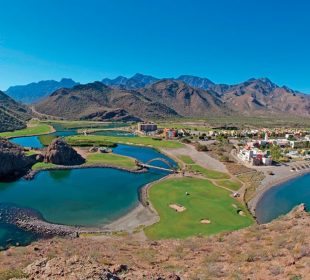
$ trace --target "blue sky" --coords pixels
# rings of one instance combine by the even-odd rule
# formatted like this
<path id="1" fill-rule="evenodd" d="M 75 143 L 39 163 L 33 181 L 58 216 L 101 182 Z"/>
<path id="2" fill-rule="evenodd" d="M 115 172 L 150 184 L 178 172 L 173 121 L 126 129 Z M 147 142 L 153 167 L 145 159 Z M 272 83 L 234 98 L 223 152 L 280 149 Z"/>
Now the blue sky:
<path id="1" fill-rule="evenodd" d="M 120 75 L 130 76 L 137 72 L 162 77 L 174 77 L 184 73 L 207 77 L 216 82 L 227 83 L 237 83 L 252 77 L 267 77 L 281 85 L 285 84 L 295 89 L 310 93 L 310 1 L 303 0 L 136 0 L 23 0 L 0 0 L 0 89 L 4 90 L 9 86 L 47 79 L 59 79 L 63 77 L 70 77 L 82 83 Z"/>

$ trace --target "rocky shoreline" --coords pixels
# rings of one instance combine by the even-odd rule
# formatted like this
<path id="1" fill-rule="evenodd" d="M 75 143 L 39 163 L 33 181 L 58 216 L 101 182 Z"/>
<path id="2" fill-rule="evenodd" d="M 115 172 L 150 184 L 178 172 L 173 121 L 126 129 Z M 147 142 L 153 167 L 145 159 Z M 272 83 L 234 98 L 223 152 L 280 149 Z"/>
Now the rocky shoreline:
<path id="1" fill-rule="evenodd" d="M 157 213 L 151 207 L 148 202 L 148 189 L 155 183 L 167 178 L 166 176 L 156 181 L 148 184 L 142 187 L 139 191 L 139 204 L 127 214 L 108 224 L 96 227 L 71 226 L 51 223 L 45 220 L 40 213 L 32 209 L 18 207 L 14 205 L 4 204 L 0 204 L 0 221 L 17 226 L 18 228 L 38 234 L 41 238 L 47 238 L 55 236 L 74 238 L 78 238 L 80 234 L 110 234 L 115 231 L 120 231 L 133 230 L 140 225 L 150 224 L 157 221 L 158 217 Z M 116 168 L 113 166 L 91 165 L 93 166 L 60 166 L 60 168 L 50 168 L 32 171 L 26 179 L 32 180 L 40 171 L 49 170 L 63 170 L 85 168 Z M 136 170 L 128 170 L 120 167 L 116 169 L 133 173 L 143 173 L 148 171 L 146 169 Z"/>

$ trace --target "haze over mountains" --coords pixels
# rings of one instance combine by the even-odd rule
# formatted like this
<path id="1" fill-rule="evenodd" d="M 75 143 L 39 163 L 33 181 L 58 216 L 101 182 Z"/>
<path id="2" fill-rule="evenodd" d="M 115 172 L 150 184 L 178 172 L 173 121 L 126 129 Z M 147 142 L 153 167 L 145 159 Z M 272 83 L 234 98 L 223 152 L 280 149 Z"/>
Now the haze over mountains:
<path id="1" fill-rule="evenodd" d="M 60 81 L 50 80 L 42 81 L 35 83 L 31 83 L 27 85 L 23 85 L 13 86 L 7 89 L 6 92 L 8 95 L 17 101 L 22 102 L 28 104 L 36 102 L 46 97 L 58 89 L 63 88 L 71 88 L 79 83 L 77 83 L 71 79 L 69 79 L 64 78 Z"/>
<path id="2" fill-rule="evenodd" d="M 176 79 L 159 79 L 141 74 L 137 74 L 130 78 L 120 77 L 113 79 L 105 79 L 101 82 L 97 82 L 76 86 L 70 89 L 59 89 L 51 95 L 35 105 L 36 110 L 42 113 L 67 118 L 106 120 L 110 118 L 117 120 L 126 120 L 174 117 L 200 117 L 229 115 L 248 116 L 281 116 L 285 115 L 310 117 L 310 95 L 303 94 L 285 87 L 280 87 L 266 78 L 256 79 L 251 79 L 236 85 L 216 84 L 208 79 L 187 75 L 183 75 Z"/>

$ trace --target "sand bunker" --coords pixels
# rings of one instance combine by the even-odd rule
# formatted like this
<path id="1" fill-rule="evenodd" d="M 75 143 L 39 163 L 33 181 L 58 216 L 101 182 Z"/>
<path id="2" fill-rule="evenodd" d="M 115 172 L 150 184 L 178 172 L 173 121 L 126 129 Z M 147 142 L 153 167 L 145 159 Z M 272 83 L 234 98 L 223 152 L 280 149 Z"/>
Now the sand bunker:
<path id="1" fill-rule="evenodd" d="M 237 213 L 241 216 L 245 216 L 245 214 L 242 210 L 238 210 Z"/>
<path id="2" fill-rule="evenodd" d="M 209 224 L 212 222 L 210 220 L 206 219 L 202 219 L 200 222 L 200 223 L 205 224 Z"/>
<path id="3" fill-rule="evenodd" d="M 178 204 L 170 204 L 169 207 L 177 211 L 178 212 L 182 212 L 186 210 L 187 209 L 183 206 Z"/>

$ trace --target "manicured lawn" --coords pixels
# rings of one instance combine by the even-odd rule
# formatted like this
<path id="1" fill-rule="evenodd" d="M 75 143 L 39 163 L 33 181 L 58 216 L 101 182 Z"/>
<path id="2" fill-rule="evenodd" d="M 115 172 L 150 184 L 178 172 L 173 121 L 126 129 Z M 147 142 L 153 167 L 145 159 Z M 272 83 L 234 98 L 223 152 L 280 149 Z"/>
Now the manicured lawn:
<path id="1" fill-rule="evenodd" d="M 4 132 L 0 133 L 0 137 L 18 137 L 34 135 L 46 134 L 51 132 L 52 131 L 52 127 L 47 124 L 38 122 L 30 122 L 30 126 L 24 129 L 14 131 L 10 132 Z"/>
<path id="2" fill-rule="evenodd" d="M 210 170 L 203 167 L 199 165 L 193 164 L 195 165 L 191 165 L 187 166 L 188 170 L 191 171 L 200 173 L 206 177 L 212 179 L 227 179 L 231 177 L 228 174 L 213 170 Z"/>
<path id="3" fill-rule="evenodd" d="M 93 153 L 95 154 L 90 154 L 87 156 L 87 160 L 86 164 L 104 164 L 127 168 L 134 169 L 136 168 L 135 161 L 134 159 L 129 157 L 118 155 L 111 153 Z"/>
<path id="4" fill-rule="evenodd" d="M 185 155 L 181 155 L 177 157 L 186 164 L 195 164 L 195 163 L 190 156 Z"/>
<path id="5" fill-rule="evenodd" d="M 56 168 L 57 166 L 57 165 L 50 163 L 39 162 L 37 163 L 32 166 L 32 170 L 38 170 L 48 168 Z"/>
<path id="6" fill-rule="evenodd" d="M 233 180 L 218 180 L 216 183 L 221 186 L 228 188 L 232 190 L 239 190 L 241 187 L 241 183 L 237 181 Z"/>
<path id="7" fill-rule="evenodd" d="M 74 146 L 86 147 L 89 146 L 99 146 L 114 147 L 117 145 L 116 144 L 110 141 L 108 141 L 100 136 L 89 136 L 78 135 L 74 136 L 69 136 L 65 138 L 66 141 L 69 145 Z"/>
<path id="8" fill-rule="evenodd" d="M 180 148 L 184 145 L 179 142 L 175 141 L 161 140 L 157 140 L 150 137 L 118 137 L 110 136 L 88 135 L 86 136 L 82 135 L 74 135 L 76 136 L 72 136 L 66 137 L 66 141 L 71 145 L 74 145 L 79 146 L 81 142 L 95 143 L 99 143 L 96 145 L 100 145 L 101 142 L 103 146 L 104 144 L 105 143 L 117 143 L 130 144 L 136 145 L 151 146 L 157 148 Z"/>
<path id="9" fill-rule="evenodd" d="M 60 129 L 60 130 L 65 129 L 74 129 L 93 128 L 98 128 L 117 127 L 125 127 L 129 124 L 116 122 L 117 123 L 107 122 L 85 121 L 47 121 L 46 123 L 50 124 Z"/>
<path id="10" fill-rule="evenodd" d="M 180 178 L 176 179 L 169 179 L 158 183 L 151 187 L 149 194 L 150 201 L 157 211 L 160 217 L 159 222 L 145 229 L 146 235 L 151 239 L 159 239 L 184 238 L 195 235 L 209 235 L 218 233 L 224 231 L 236 230 L 251 225 L 253 220 L 244 207 L 240 203 L 229 196 L 229 192 L 213 185 L 208 180 L 193 178 Z M 182 212 L 177 212 L 168 206 L 174 203 L 184 206 L 186 210 Z M 209 224 L 203 224 L 199 221 L 206 218 L 212 222 Z M 238 209 L 242 210 L 246 216 L 242 216 L 237 213 Z M 232 206 L 232 204 L 237 205 L 237 209 Z M 185 195 L 186 191 L 191 195 Z"/>

